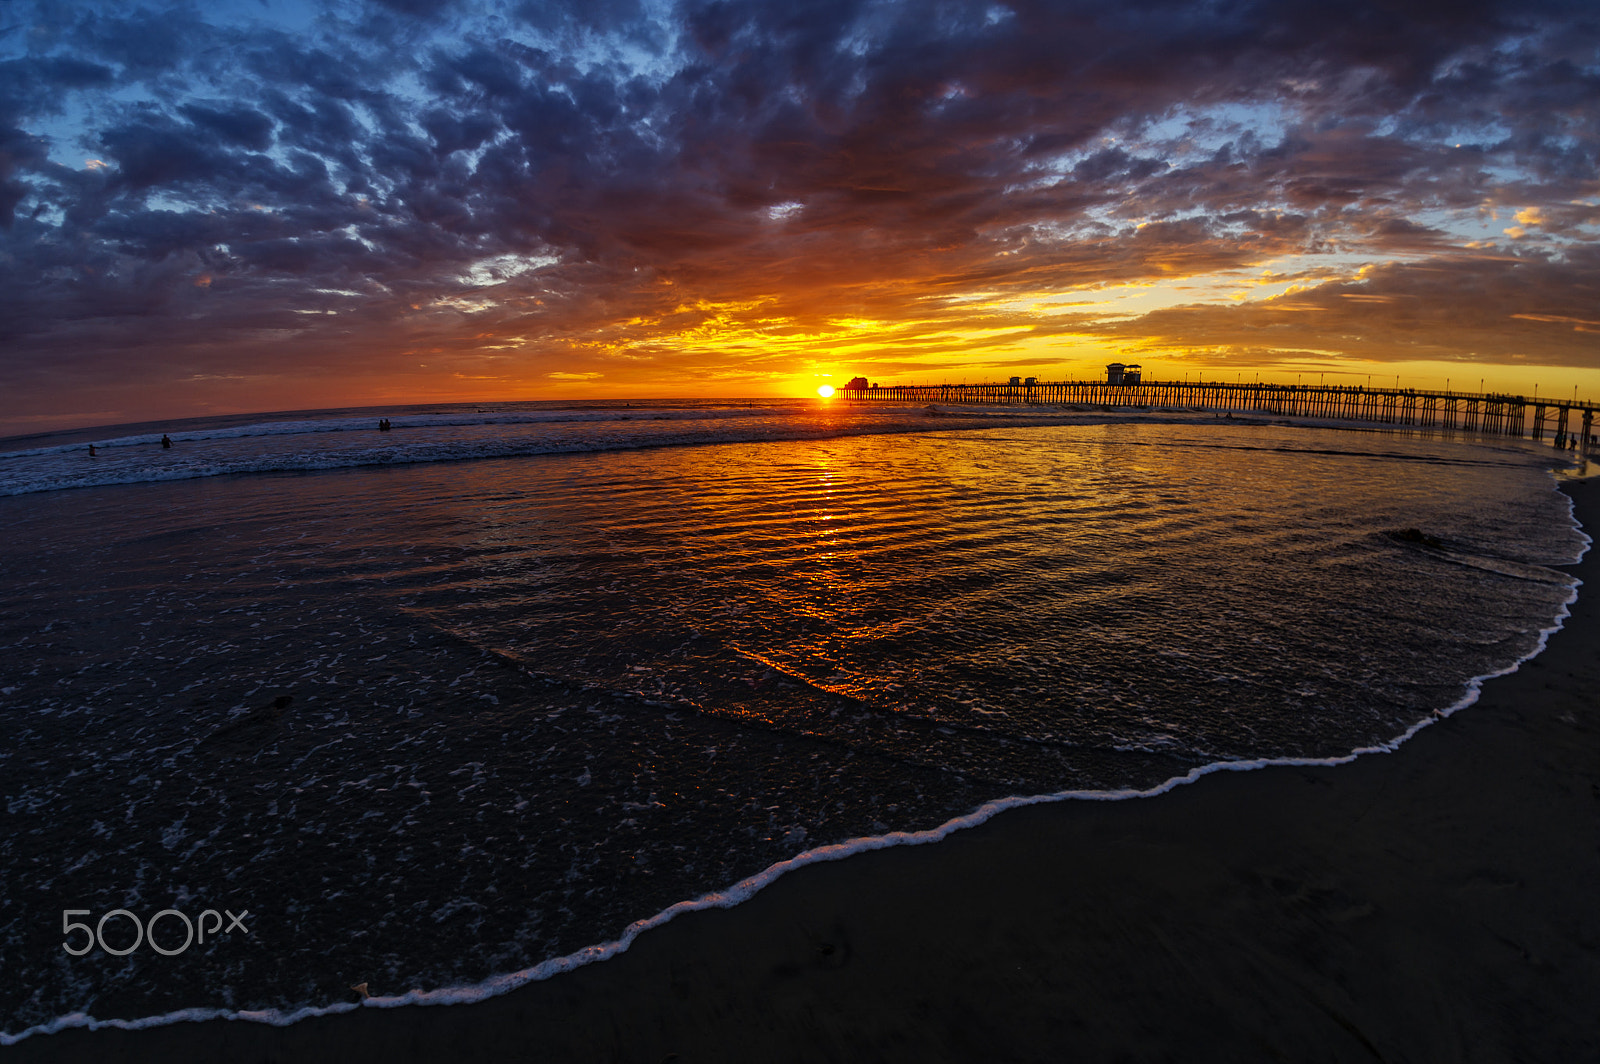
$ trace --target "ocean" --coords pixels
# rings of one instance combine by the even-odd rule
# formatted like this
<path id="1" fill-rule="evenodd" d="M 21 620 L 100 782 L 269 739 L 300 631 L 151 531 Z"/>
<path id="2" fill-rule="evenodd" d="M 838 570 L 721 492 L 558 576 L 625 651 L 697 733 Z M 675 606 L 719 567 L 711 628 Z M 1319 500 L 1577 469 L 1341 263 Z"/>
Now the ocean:
<path id="1" fill-rule="evenodd" d="M 382 1004 L 473 1000 L 610 954 L 664 913 L 738 901 L 787 867 L 885 845 L 925 842 L 1023 801 L 1138 798 L 1215 771 L 1384 751 L 1475 698 L 1478 682 L 1537 654 L 1578 591 L 1564 571 L 1589 545 L 1552 473 L 1562 458 L 1540 445 L 1169 411 L 865 407 L 839 401 L 663 402 L 628 404 L 509 403 L 241 416 L 0 440 L 0 1043 L 79 1024 L 143 1025 L 222 1014 L 278 1023 L 355 1007 L 360 983 Z"/>

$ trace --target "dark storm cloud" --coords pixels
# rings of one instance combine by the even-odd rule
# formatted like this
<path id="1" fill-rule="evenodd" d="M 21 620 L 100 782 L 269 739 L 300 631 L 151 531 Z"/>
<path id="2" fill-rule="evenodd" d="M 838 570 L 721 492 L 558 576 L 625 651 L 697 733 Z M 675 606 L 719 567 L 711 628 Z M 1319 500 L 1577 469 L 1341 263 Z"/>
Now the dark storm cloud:
<path id="1" fill-rule="evenodd" d="M 182 114 L 197 126 L 213 134 L 226 143 L 259 152 L 265 150 L 270 146 L 274 124 L 264 113 L 249 107 L 212 108 L 191 103 L 179 109 Z"/>
<path id="2" fill-rule="evenodd" d="M 38 57 L 31 57 L 0 62 L 0 108 L 7 117 L 13 120 L 25 115 L 54 112 L 63 94 L 77 90 L 108 86 L 114 81 L 112 67 L 67 56 Z"/>
<path id="3" fill-rule="evenodd" d="M 1476 349 L 1508 353 L 1582 315 L 1600 160 L 1600 36 L 1591 7 L 1554 3 L 1098 3 L 686 2 L 671 10 L 637 3 L 354 1 L 331 4 L 310 30 L 293 31 L 223 9 L 151 5 L 105 11 L 20 3 L 27 32 L 10 36 L 0 70 L 0 222 L 5 222 L 2 380 L 17 386 L 60 358 L 139 380 L 232 367 L 267 373 L 380 374 L 418 348 L 469 361 L 515 336 L 514 355 L 530 373 L 583 336 L 669 358 L 671 336 L 716 326 L 796 328 L 851 313 L 910 330 L 998 327 L 968 306 L 971 292 L 1024 294 L 1203 275 L 1297 254 L 1413 255 L 1437 264 L 1325 285 L 1298 310 L 1204 306 L 1093 328 L 1127 341 L 1268 349 L 1310 345 L 1316 321 L 1343 330 L 1355 307 L 1401 308 L 1425 298 L 1440 316 L 1490 290 L 1473 320 L 1503 338 Z M 1480 256 L 1436 214 L 1541 205 L 1537 250 Z M 1408 319 L 1396 309 L 1365 333 L 1404 345 Z M 1380 344 L 1363 338 L 1348 349 L 1367 358 Z M 1538 276 L 1539 290 L 1507 279 Z"/>

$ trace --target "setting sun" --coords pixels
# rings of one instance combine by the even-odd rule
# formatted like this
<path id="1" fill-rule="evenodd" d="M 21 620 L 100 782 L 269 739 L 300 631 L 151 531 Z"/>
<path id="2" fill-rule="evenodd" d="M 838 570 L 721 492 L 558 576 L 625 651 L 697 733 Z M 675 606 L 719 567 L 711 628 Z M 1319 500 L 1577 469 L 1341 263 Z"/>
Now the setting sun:
<path id="1" fill-rule="evenodd" d="M 939 1059 L 1397 1059 L 1600 1060 L 1600 549 L 1600 0 L 137 0 L 0 0 L 0 639 L 0 967 L 0 1048 L 56 1060 L 352 1057 L 477 1061 L 506 1044 L 548 1044 L 557 1059 L 699 1057 Z"/>

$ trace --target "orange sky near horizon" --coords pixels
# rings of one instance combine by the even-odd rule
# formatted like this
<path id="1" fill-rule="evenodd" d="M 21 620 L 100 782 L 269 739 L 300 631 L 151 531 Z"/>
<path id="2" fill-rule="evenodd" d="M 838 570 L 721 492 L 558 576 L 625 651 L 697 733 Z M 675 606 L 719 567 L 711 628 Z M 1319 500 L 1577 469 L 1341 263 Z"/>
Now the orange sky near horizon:
<path id="1" fill-rule="evenodd" d="M 25 0 L 7 6 L 27 32 L 0 35 L 0 266 L 10 298 L 0 304 L 0 435 L 204 414 L 430 402 L 806 396 L 859 375 L 884 384 L 1100 378 L 1108 361 L 1140 362 L 1148 379 L 1317 380 L 1600 398 L 1600 32 L 1557 3 L 1462 8 L 1360 3 L 1335 15 L 1290 4 L 954 4 L 934 11 L 886 0 L 791 10 L 759 2 L 528 6 L 388 0 L 78 10 Z"/>

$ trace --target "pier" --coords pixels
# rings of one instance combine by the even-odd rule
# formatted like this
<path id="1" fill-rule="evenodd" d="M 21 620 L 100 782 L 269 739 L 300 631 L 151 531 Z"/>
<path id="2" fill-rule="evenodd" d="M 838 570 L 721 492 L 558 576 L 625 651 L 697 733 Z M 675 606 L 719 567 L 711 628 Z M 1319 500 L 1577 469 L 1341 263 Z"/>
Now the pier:
<path id="1" fill-rule="evenodd" d="M 1110 410 L 1120 408 L 1166 411 L 1207 411 L 1364 422 L 1482 435 L 1548 439 L 1557 447 L 1582 446 L 1586 451 L 1596 445 L 1594 423 L 1600 405 L 1573 400 L 1533 399 L 1518 395 L 1355 386 L 1141 381 L 1136 376 L 1133 382 L 1084 381 L 880 386 L 857 381 L 838 390 L 837 395 L 852 402 L 1065 406 Z"/>

